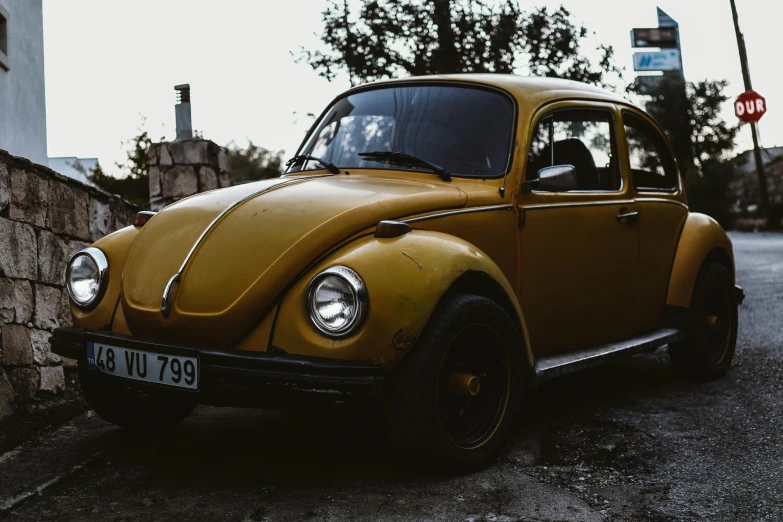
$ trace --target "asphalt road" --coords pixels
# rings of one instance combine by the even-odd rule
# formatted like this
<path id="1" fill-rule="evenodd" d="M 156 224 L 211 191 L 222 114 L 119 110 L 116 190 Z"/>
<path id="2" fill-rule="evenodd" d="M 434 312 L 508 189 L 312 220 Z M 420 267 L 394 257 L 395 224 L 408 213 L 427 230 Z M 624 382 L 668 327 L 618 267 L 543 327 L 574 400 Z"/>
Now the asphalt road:
<path id="1" fill-rule="evenodd" d="M 783 521 L 783 386 L 780 367 L 783 362 L 783 235 L 734 234 L 739 279 L 748 297 L 741 308 L 738 346 L 734 365 L 726 378 L 701 385 L 683 380 L 672 371 L 663 350 L 548 383 L 537 391 L 526 420 L 519 426 L 508 451 L 498 464 L 478 474 L 456 477 L 414 471 L 401 465 L 378 436 L 377 425 L 362 412 L 337 410 L 291 413 L 201 408 L 177 430 L 159 438 L 132 437 L 88 413 L 0 455 L 0 520 L 207 520 L 272 521 L 333 520 L 597 521 L 602 520 L 657 521 L 682 520 L 739 521 Z"/>

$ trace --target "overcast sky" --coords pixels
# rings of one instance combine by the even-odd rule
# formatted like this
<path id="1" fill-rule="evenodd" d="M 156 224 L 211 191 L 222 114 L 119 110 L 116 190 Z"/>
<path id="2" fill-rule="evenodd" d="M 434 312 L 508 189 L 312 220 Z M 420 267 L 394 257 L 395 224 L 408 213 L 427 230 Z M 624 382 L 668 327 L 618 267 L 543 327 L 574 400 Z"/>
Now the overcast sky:
<path id="1" fill-rule="evenodd" d="M 313 48 L 319 44 L 321 11 L 327 0 L 137 0 L 130 2 L 95 0 L 43 0 L 49 156 L 97 157 L 105 167 L 123 158 L 121 142 L 135 135 L 143 114 L 152 139 L 174 139 L 174 84 L 191 84 L 193 126 L 221 146 L 233 140 L 244 145 L 248 139 L 264 147 L 293 154 L 310 123 L 307 112 L 318 114 L 329 101 L 349 86 L 346 76 L 329 83 L 307 65 L 294 63 L 300 47 Z M 618 64 L 625 67 L 627 80 L 633 79 L 630 28 L 657 26 L 656 5 L 680 23 L 684 68 L 687 80 L 727 78 L 732 99 L 744 90 L 728 0 L 520 0 L 521 7 L 563 4 L 596 35 L 597 41 L 615 46 Z M 754 89 L 766 96 L 770 111 L 761 122 L 760 130 L 763 146 L 783 145 L 783 40 L 780 36 L 783 4 L 780 0 L 737 0 L 741 25 L 746 38 Z M 748 126 L 742 129 L 738 150 L 752 146 Z M 733 108 L 727 103 L 725 116 L 734 122 Z"/>

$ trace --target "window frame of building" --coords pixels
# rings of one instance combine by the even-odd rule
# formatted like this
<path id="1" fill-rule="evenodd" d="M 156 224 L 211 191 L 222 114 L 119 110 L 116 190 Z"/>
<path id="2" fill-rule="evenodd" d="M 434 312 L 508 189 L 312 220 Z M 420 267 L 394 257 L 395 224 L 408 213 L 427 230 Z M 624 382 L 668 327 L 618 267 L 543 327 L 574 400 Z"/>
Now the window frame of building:
<path id="1" fill-rule="evenodd" d="M 0 70 L 6 71 L 10 70 L 9 53 L 8 45 L 9 41 L 8 35 L 9 31 L 8 27 L 10 18 L 9 13 L 1 3 L 0 6 Z"/>

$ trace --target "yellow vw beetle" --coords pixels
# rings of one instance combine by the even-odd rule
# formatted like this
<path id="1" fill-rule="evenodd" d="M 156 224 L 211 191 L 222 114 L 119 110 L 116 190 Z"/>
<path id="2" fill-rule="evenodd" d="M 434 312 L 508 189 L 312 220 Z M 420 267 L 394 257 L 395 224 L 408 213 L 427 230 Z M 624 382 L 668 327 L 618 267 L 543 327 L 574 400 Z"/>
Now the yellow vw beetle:
<path id="1" fill-rule="evenodd" d="M 402 450 L 466 470 L 486 465 L 503 447 L 529 384 L 611 359 L 668 345 L 673 364 L 686 375 L 704 380 L 725 374 L 734 354 L 741 289 L 735 285 L 732 245 L 721 227 L 708 216 L 689 212 L 679 172 L 666 138 L 652 118 L 613 94 L 577 82 L 505 75 L 454 75 L 381 82 L 352 89 L 335 100 L 317 120 L 282 177 L 198 194 L 155 213 L 141 211 L 134 225 L 103 238 L 71 258 L 66 275 L 75 327 L 56 329 L 51 341 L 55 353 L 79 360 L 80 382 L 87 400 L 100 416 L 126 429 L 159 430 L 184 419 L 197 404 L 275 406 L 312 401 L 376 401 L 382 404 L 391 440 Z"/>

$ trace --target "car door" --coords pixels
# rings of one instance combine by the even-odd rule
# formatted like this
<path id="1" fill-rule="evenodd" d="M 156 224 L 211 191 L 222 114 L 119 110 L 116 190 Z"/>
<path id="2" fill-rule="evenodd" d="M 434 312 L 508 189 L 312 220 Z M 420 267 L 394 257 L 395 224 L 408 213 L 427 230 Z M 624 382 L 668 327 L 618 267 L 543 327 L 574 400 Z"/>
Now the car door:
<path id="1" fill-rule="evenodd" d="M 627 157 L 623 162 L 627 178 L 631 180 L 636 192 L 635 201 L 639 214 L 640 258 L 638 285 L 639 305 L 636 319 L 640 330 L 652 330 L 660 327 L 667 295 L 670 274 L 680 234 L 688 214 L 688 209 L 676 162 L 662 132 L 642 113 L 628 109 L 622 111 L 623 129 L 625 137 Z"/>
<path id="2" fill-rule="evenodd" d="M 528 180 L 536 179 L 541 168 L 565 164 L 575 166 L 577 189 L 567 192 L 520 191 L 520 300 L 526 319 L 533 351 L 538 355 L 575 349 L 630 337 L 638 329 L 633 317 L 639 300 L 634 286 L 639 264 L 639 230 L 636 204 L 620 163 L 618 135 L 620 130 L 619 114 L 611 104 L 581 102 L 555 105 L 545 112 L 540 112 L 531 129 L 525 175 Z"/>

